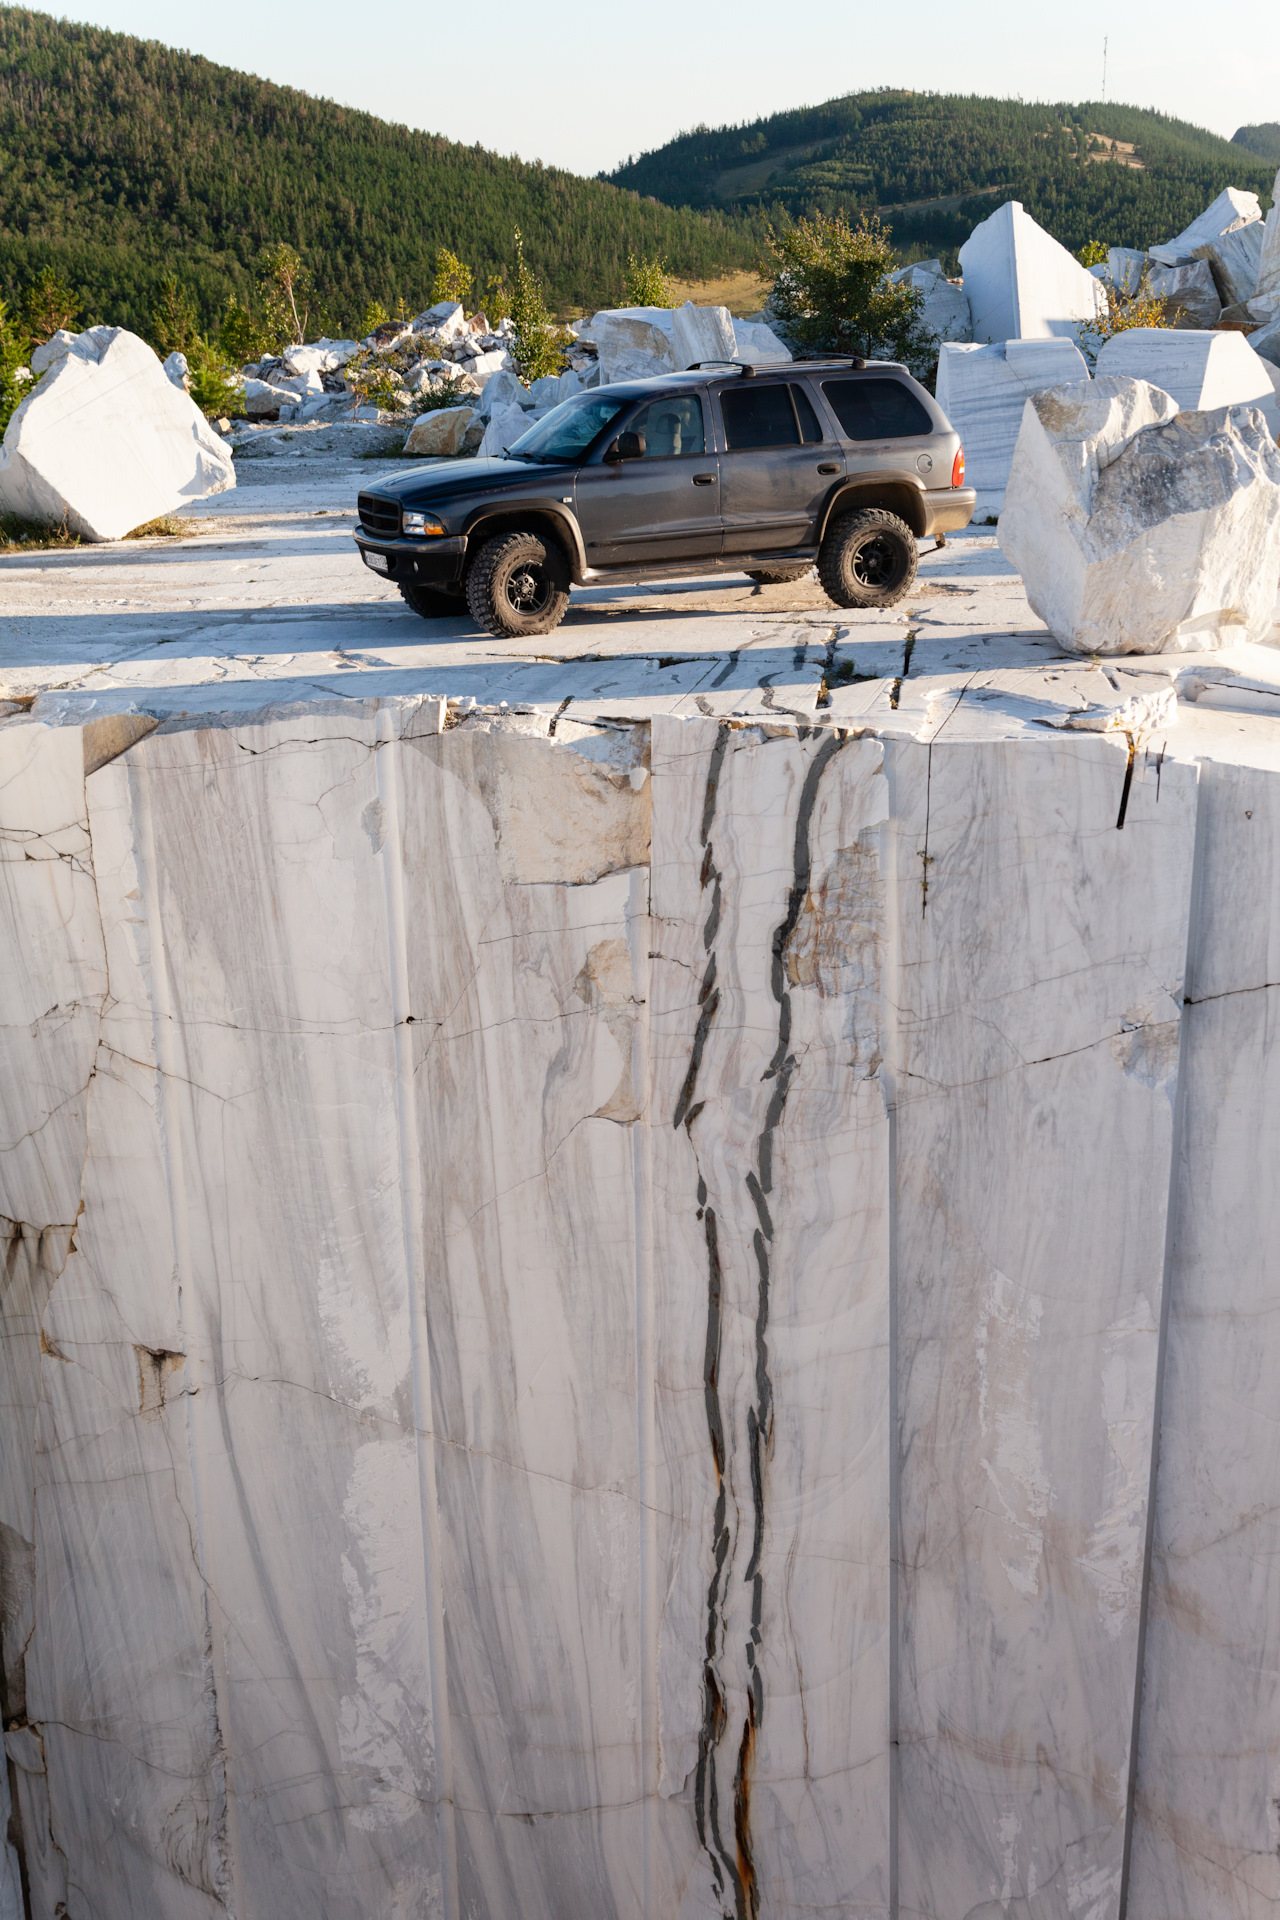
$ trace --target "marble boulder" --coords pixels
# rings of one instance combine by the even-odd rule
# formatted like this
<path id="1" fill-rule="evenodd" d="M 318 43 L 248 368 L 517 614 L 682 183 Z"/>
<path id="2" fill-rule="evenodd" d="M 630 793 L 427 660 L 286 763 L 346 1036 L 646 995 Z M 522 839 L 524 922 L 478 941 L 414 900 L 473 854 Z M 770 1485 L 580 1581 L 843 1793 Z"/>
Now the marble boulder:
<path id="1" fill-rule="evenodd" d="M 339 339 L 335 340 L 324 337 L 317 342 L 291 346 L 285 349 L 284 358 L 286 369 L 290 374 L 319 374 L 338 371 L 360 351 L 359 343 L 353 340 Z"/>
<path id="2" fill-rule="evenodd" d="M 157 517 L 236 485 L 230 450 L 185 391 L 172 383 L 152 348 L 127 330 L 97 327 L 75 336 L 11 416 L 0 451 L 0 510 L 31 522 L 66 526 L 89 541 L 113 540 Z"/>
<path id="3" fill-rule="evenodd" d="M 1252 317 L 1260 322 L 1280 317 L 1280 170 L 1273 188 L 1273 203 L 1266 217 L 1256 284 L 1248 304 Z"/>
<path id="4" fill-rule="evenodd" d="M 1217 241 L 1222 235 L 1234 232 L 1261 219 L 1259 196 L 1251 192 L 1229 187 L 1224 189 L 1208 209 L 1171 241 L 1152 246 L 1149 250 L 1152 258 L 1162 265 L 1173 266 L 1194 257 L 1197 249 Z"/>
<path id="5" fill-rule="evenodd" d="M 1062 644 L 1081 654 L 1105 655 L 1210 649 L 1264 638 L 1272 626 L 1280 577 L 1280 454 L 1258 410 L 1244 406 L 1181 413 L 1171 395 L 1141 379 L 1101 375 L 1093 382 L 1035 394 L 1026 403 L 998 536 L 1000 547 L 1022 575 L 1031 606 Z"/>
<path id="6" fill-rule="evenodd" d="M 1221 316 L 1222 303 L 1212 269 L 1207 259 L 1200 258 L 1174 266 L 1152 265 L 1146 277 L 1146 292 L 1164 301 L 1166 318 L 1170 326 L 1198 331 L 1212 329 Z"/>
<path id="7" fill-rule="evenodd" d="M 1099 350 L 1096 363 L 1097 375 L 1118 375 L 1149 382 L 1171 394 L 1181 410 L 1195 411 L 1247 404 L 1261 408 L 1274 434 L 1280 426 L 1273 381 L 1268 365 L 1255 350 L 1250 340 L 1237 331 L 1190 331 L 1135 327 L 1113 336 Z"/>
<path id="8" fill-rule="evenodd" d="M 793 357 L 790 350 L 766 322 L 741 319 L 735 317 L 733 321 L 734 349 L 733 358 L 741 362 L 754 365 L 787 364 Z"/>
<path id="9" fill-rule="evenodd" d="M 936 387 L 937 400 L 961 437 L 965 451 L 967 480 L 997 508 L 1005 489 L 1028 395 L 1042 388 L 1089 380 L 1089 370 L 1078 347 L 1068 339 L 1036 339 L 1027 341 L 1013 340 L 992 345 L 949 343 L 941 346 Z"/>
<path id="10" fill-rule="evenodd" d="M 580 332 L 579 338 L 589 338 L 597 348 L 600 385 L 607 385 L 629 380 L 649 378 L 678 369 L 673 341 L 673 317 L 671 309 L 655 308 L 600 310 Z"/>
<path id="11" fill-rule="evenodd" d="M 1075 341 L 1079 323 L 1096 317 L 1105 307 L 1105 294 L 1099 282 L 1025 212 L 1021 202 L 1008 201 L 975 228 L 958 253 L 975 342 L 984 343 L 1056 337 Z"/>
<path id="12" fill-rule="evenodd" d="M 736 352 L 735 326 L 727 307 L 697 306 L 688 301 L 672 310 L 671 347 L 678 369 L 702 363 L 734 360 Z"/>
<path id="13" fill-rule="evenodd" d="M 966 342 L 973 338 L 972 321 L 968 297 L 963 287 L 953 285 L 947 278 L 938 259 L 914 263 L 888 276 L 892 282 L 909 284 L 922 294 L 921 322 L 940 341 Z"/>
<path id="14" fill-rule="evenodd" d="M 1150 263 L 1145 250 L 1114 247 L 1108 250 L 1107 268 L 1109 281 L 1117 294 L 1130 298 L 1139 291 Z"/>
<path id="15" fill-rule="evenodd" d="M 1195 257 L 1209 263 L 1223 307 L 1243 305 L 1252 298 L 1256 290 L 1262 259 L 1265 229 L 1262 221 L 1254 221 L 1195 249 Z"/>
<path id="16" fill-rule="evenodd" d="M 478 425 L 474 436 L 477 447 L 480 443 L 477 414 L 469 405 L 449 408 L 440 408 L 421 415 L 413 422 L 404 445 L 404 453 L 425 456 L 453 456 L 462 452 L 474 422 Z"/>
<path id="17" fill-rule="evenodd" d="M 537 416 L 537 410 L 527 410 L 519 402 L 510 401 L 495 405 L 489 415 L 478 451 L 483 457 L 504 454 L 529 428 Z"/>

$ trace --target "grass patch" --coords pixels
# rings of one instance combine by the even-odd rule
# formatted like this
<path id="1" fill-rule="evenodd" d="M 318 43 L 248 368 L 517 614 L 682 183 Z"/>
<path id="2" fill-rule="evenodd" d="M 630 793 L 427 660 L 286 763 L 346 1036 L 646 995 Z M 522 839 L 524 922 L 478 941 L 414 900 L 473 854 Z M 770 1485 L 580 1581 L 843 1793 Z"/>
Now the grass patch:
<path id="1" fill-rule="evenodd" d="M 123 537 L 127 540 L 135 540 L 147 538 L 180 538 L 194 536 L 201 531 L 201 524 L 194 519 L 168 514 L 158 517 L 132 530 Z"/>
<path id="2" fill-rule="evenodd" d="M 82 544 L 82 536 L 70 531 L 65 522 L 59 526 L 27 522 L 12 514 L 0 514 L 0 553 L 13 553 L 76 547 Z"/>

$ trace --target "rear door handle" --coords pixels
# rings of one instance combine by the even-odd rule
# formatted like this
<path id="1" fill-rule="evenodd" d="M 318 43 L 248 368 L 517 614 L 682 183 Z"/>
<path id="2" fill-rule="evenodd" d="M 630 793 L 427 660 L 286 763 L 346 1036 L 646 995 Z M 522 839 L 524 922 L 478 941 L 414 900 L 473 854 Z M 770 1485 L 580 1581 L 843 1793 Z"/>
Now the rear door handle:
<path id="1" fill-rule="evenodd" d="M 692 476 L 693 484 L 702 486 L 714 484 L 718 476 L 714 473 L 697 473 Z"/>
<path id="2" fill-rule="evenodd" d="M 838 463 L 819 463 L 817 469 L 818 473 L 825 475 L 837 474 L 842 470 Z"/>

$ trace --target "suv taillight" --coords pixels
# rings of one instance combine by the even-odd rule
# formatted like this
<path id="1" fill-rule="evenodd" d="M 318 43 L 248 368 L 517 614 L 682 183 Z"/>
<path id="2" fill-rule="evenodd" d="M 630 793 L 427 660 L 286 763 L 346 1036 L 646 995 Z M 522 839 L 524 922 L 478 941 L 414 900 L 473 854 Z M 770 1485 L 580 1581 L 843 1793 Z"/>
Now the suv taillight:
<path id="1" fill-rule="evenodd" d="M 962 445 L 957 451 L 953 463 L 951 478 L 951 487 L 956 488 L 963 486 L 965 475 L 965 457 Z"/>

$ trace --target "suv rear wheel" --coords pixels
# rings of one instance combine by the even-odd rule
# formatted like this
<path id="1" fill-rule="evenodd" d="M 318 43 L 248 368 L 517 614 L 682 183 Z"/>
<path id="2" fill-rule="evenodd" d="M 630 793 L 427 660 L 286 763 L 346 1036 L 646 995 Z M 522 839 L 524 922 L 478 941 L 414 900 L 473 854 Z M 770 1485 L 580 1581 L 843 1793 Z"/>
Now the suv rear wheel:
<path id="1" fill-rule="evenodd" d="M 467 579 L 467 601 L 475 622 L 497 637 L 519 637 L 546 634 L 558 626 L 568 606 L 570 579 L 566 558 L 556 543 L 532 533 L 516 531 L 492 537 L 480 547 Z"/>
<path id="2" fill-rule="evenodd" d="M 893 606 L 906 595 L 916 577 L 918 556 L 915 536 L 904 520 L 884 509 L 870 508 L 843 515 L 829 524 L 818 554 L 818 575 L 825 592 L 839 606 L 868 608 Z"/>
<path id="3" fill-rule="evenodd" d="M 461 617 L 465 603 L 459 595 L 453 595 L 418 584 L 401 582 L 399 586 L 400 595 L 410 609 L 424 619 Z"/>
<path id="4" fill-rule="evenodd" d="M 782 566 L 748 572 L 746 577 L 762 585 L 789 584 L 799 581 L 813 572 L 812 563 L 804 565 Z"/>

